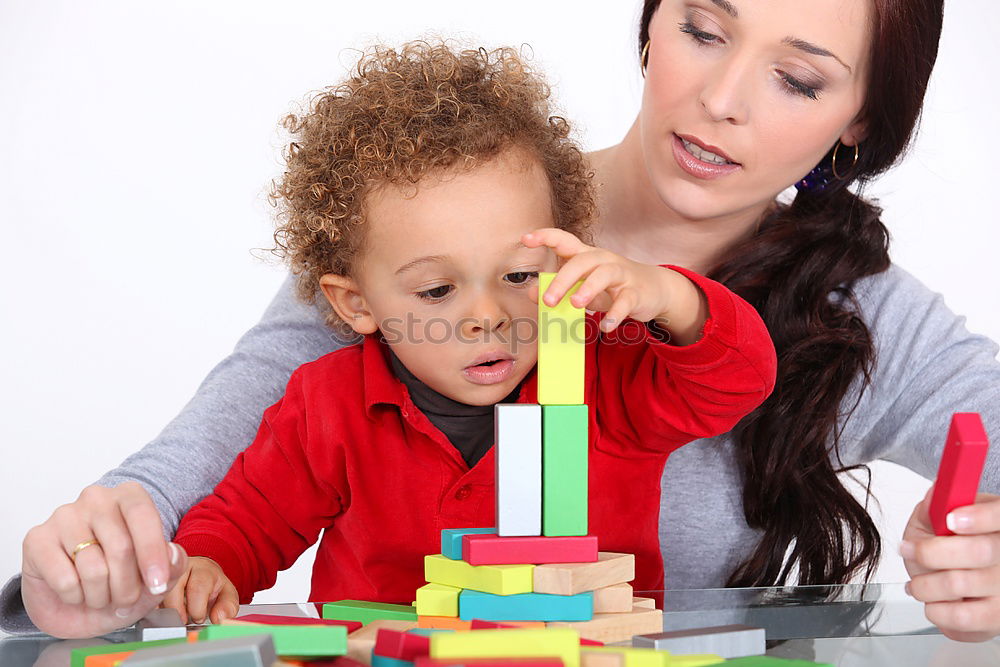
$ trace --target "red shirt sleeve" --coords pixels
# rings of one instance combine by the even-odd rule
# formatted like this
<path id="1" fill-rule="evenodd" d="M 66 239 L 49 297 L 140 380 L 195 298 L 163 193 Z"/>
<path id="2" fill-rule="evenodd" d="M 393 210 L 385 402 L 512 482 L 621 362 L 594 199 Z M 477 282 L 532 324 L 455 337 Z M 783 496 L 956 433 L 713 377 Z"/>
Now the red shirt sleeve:
<path id="1" fill-rule="evenodd" d="M 596 416 L 599 429 L 616 429 L 617 437 L 600 439 L 606 446 L 615 442 L 655 452 L 668 452 L 695 439 L 715 436 L 731 430 L 739 420 L 760 405 L 774 389 L 777 363 L 775 349 L 763 321 L 752 306 L 719 283 L 679 267 L 663 266 L 680 273 L 695 283 L 707 298 L 709 314 L 700 339 L 691 345 L 677 346 L 660 341 L 646 324 L 628 319 L 609 335 L 602 334 L 596 347 L 591 377 L 596 377 Z M 594 317 L 599 322 L 603 313 Z"/>
<path id="2" fill-rule="evenodd" d="M 208 557 L 218 563 L 239 592 L 240 603 L 249 603 L 255 592 L 272 587 L 278 571 L 289 568 L 341 511 L 341 494 L 311 465 L 306 443 L 307 424 L 300 370 L 292 375 L 283 398 L 266 410 L 254 442 L 236 458 L 230 470 L 212 493 L 196 505 L 183 517 L 174 541 L 183 546 L 189 555 Z"/>

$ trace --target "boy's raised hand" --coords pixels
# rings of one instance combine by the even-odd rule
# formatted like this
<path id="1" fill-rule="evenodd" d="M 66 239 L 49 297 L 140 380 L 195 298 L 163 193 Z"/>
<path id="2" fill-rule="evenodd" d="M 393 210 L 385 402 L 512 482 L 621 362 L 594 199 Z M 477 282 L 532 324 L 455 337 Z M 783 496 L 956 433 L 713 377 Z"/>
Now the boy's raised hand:
<path id="1" fill-rule="evenodd" d="M 573 306 L 607 313 L 600 324 L 604 332 L 613 331 L 627 316 L 642 323 L 653 321 L 670 332 L 672 343 L 686 345 L 697 341 L 709 315 L 707 301 L 701 290 L 681 273 L 657 266 L 633 261 L 610 251 L 585 244 L 569 232 L 553 228 L 541 228 L 523 236 L 522 243 L 529 249 L 545 245 L 551 248 L 561 260 L 561 268 L 542 297 L 546 305 L 554 306 L 579 280 L 584 282 L 569 300 Z"/>
<path id="2" fill-rule="evenodd" d="M 227 618 L 235 618 L 239 609 L 239 598 L 237 590 L 216 562 L 206 557 L 190 557 L 187 570 L 167 594 L 161 606 L 176 609 L 184 623 L 205 623 L 208 619 L 213 623 L 218 623 Z"/>

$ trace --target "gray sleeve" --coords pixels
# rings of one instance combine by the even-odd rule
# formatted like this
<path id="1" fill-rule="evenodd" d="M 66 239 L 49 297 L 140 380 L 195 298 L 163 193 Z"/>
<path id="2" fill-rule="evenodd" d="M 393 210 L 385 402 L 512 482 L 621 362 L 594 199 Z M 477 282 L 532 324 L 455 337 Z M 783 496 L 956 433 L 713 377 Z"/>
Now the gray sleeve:
<path id="1" fill-rule="evenodd" d="M 98 480 L 96 484 L 112 487 L 126 481 L 138 481 L 149 492 L 159 512 L 168 538 L 174 534 L 184 513 L 214 489 L 238 454 L 252 442 L 265 409 L 279 399 L 293 369 L 349 343 L 336 337 L 324 322 L 324 315 L 318 307 L 304 304 L 295 298 L 294 278 L 289 275 L 259 322 L 239 340 L 234 350 L 209 373 L 191 400 L 155 439 Z M 0 592 L 0 629 L 9 632 L 35 631 L 24 610 L 20 594 L 20 577 L 14 577 Z"/>
<path id="2" fill-rule="evenodd" d="M 981 486 L 983 492 L 1000 493 L 1000 365 L 997 359 L 998 345 L 989 338 L 968 332 L 964 317 L 956 316 L 945 304 L 941 295 L 933 292 L 901 268 L 894 266 L 885 273 L 868 279 L 856 289 L 862 315 L 874 337 L 877 357 L 873 381 L 863 395 L 857 409 L 844 426 L 842 442 L 845 463 L 861 463 L 882 459 L 898 463 L 930 479 L 935 478 L 952 414 L 956 412 L 976 412 L 981 415 L 988 435 L 992 439 Z"/>

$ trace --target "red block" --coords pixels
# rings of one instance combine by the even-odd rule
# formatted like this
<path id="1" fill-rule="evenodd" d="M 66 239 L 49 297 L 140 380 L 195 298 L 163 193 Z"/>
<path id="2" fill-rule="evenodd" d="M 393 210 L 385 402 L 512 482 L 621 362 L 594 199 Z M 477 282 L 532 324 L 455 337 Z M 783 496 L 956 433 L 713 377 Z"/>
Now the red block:
<path id="1" fill-rule="evenodd" d="M 468 658 L 438 659 L 427 657 L 418 657 L 414 663 L 414 667 L 563 667 L 564 664 L 561 659 L 548 657 L 528 658 Z"/>
<path id="2" fill-rule="evenodd" d="M 588 638 L 580 637 L 580 646 L 604 646 L 604 643 L 596 640 L 586 639 Z"/>
<path id="3" fill-rule="evenodd" d="M 491 534 L 468 534 L 463 536 L 463 558 L 472 565 L 535 564 L 593 562 L 598 561 L 598 542 L 596 536 L 543 537 L 503 537 Z"/>
<path id="4" fill-rule="evenodd" d="M 428 656 L 430 652 L 430 637 L 422 635 L 396 631 L 384 628 L 380 628 L 377 633 L 374 651 L 375 655 L 411 662 L 422 656 Z"/>
<path id="5" fill-rule="evenodd" d="M 342 626 L 346 627 L 349 634 L 363 627 L 363 623 L 356 621 L 326 619 L 286 616 L 258 614 L 250 614 L 234 618 L 235 620 L 268 625 L 329 625 Z"/>
<path id="6" fill-rule="evenodd" d="M 946 515 L 958 507 L 974 504 L 988 448 L 988 440 L 979 413 L 957 413 L 953 416 L 928 511 L 936 535 L 953 535 L 946 525 Z"/>

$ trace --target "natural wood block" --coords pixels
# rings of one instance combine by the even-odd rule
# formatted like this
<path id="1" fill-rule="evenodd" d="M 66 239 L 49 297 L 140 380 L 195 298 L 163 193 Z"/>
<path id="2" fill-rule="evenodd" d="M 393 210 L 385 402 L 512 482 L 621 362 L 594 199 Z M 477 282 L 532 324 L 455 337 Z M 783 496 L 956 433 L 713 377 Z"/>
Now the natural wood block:
<path id="1" fill-rule="evenodd" d="M 388 629 L 403 632 L 412 628 L 417 627 L 417 623 L 412 621 L 390 620 L 383 619 L 371 621 L 360 629 L 348 635 L 347 640 L 347 650 L 346 657 L 368 664 L 372 663 L 371 658 L 379 629 Z"/>
<path id="2" fill-rule="evenodd" d="M 594 613 L 625 613 L 631 611 L 633 606 L 633 589 L 631 585 L 627 583 L 621 583 L 594 590 Z"/>
<path id="3" fill-rule="evenodd" d="M 647 609 L 655 609 L 656 607 L 655 600 L 651 598 L 634 597 L 632 601 L 632 606 Z"/>
<path id="4" fill-rule="evenodd" d="M 620 653 L 599 653 L 584 649 L 581 649 L 580 658 L 581 667 L 625 667 L 625 656 Z"/>
<path id="5" fill-rule="evenodd" d="M 635 559 L 633 554 L 625 554 L 610 552 L 599 552 L 598 561 L 590 563 L 551 564 L 534 566 L 533 584 L 534 592 L 561 595 L 573 595 L 630 581 L 635 578 Z"/>
<path id="6" fill-rule="evenodd" d="M 668 663 L 669 653 L 646 648 L 622 647 L 586 647 L 581 649 L 581 661 L 583 657 L 583 652 L 587 652 L 593 655 L 617 656 L 621 661 L 622 667 L 665 667 Z"/>
<path id="7" fill-rule="evenodd" d="M 547 628 L 569 628 L 575 630 L 583 637 L 607 643 L 630 640 L 634 635 L 648 634 L 662 631 L 662 611 L 658 609 L 651 609 L 633 608 L 632 612 L 624 613 L 596 614 L 591 621 L 579 622 L 551 622 L 547 624 Z"/>

